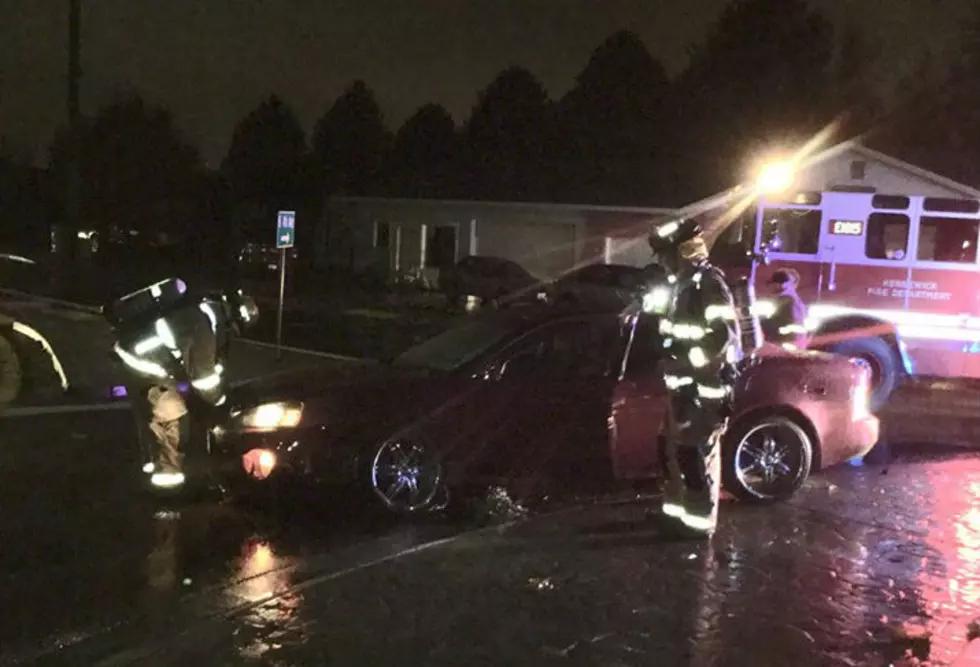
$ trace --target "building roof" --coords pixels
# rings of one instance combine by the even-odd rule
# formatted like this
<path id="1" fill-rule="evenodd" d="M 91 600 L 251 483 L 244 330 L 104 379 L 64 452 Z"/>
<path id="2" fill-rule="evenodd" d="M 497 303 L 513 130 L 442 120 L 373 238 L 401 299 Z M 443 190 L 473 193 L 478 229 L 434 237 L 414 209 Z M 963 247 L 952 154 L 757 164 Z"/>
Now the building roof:
<path id="1" fill-rule="evenodd" d="M 965 198 L 980 198 L 980 190 L 955 181 L 946 177 L 867 147 L 856 140 L 840 143 L 803 160 L 802 168 L 806 168 L 848 153 L 857 154 L 870 161 L 874 161 L 896 170 L 904 172 L 921 180 L 935 184 L 958 193 Z M 743 183 L 690 204 L 674 211 L 677 216 L 693 216 L 722 207 L 727 207 L 744 198 L 751 195 L 753 188 L 750 183 Z"/>
<path id="2" fill-rule="evenodd" d="M 963 184 L 949 178 L 870 148 L 856 141 L 841 143 L 843 149 L 838 152 L 851 151 L 859 154 L 870 160 L 876 161 L 896 170 L 904 171 L 918 178 L 960 193 L 963 197 L 980 199 L 980 189 Z"/>
<path id="3" fill-rule="evenodd" d="M 338 196 L 331 199 L 342 202 L 387 203 L 417 205 L 426 203 L 447 206 L 469 206 L 478 205 L 491 207 L 601 212 L 636 213 L 658 216 L 671 215 L 689 217 L 723 206 L 727 206 L 749 194 L 752 189 L 752 184 L 744 183 L 679 208 L 655 207 L 616 206 L 538 202 L 508 202 L 481 200 L 448 200 L 347 196 Z M 855 140 L 842 142 L 803 160 L 803 169 L 850 152 L 909 175 L 959 193 L 961 197 L 980 199 L 980 190 L 870 148 Z"/>
<path id="4" fill-rule="evenodd" d="M 392 198 L 384 197 L 352 196 L 334 196 L 331 200 L 341 202 L 418 205 L 425 204 L 431 204 L 443 206 L 456 206 L 460 207 L 477 205 L 495 208 L 547 209 L 552 210 L 558 209 L 570 211 L 597 212 L 636 213 L 655 215 L 653 216 L 673 214 L 676 209 L 657 207 L 615 206 L 540 202 L 519 202 L 479 200 Z"/>

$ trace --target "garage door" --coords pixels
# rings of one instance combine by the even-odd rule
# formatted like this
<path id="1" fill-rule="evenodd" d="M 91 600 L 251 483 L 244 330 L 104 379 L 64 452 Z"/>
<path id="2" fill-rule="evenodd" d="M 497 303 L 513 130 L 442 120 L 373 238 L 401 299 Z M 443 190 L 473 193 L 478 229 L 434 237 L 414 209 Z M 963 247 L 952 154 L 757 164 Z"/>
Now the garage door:
<path id="1" fill-rule="evenodd" d="M 574 224 L 547 223 L 496 223 L 477 227 L 479 255 L 500 257 L 516 261 L 533 274 L 542 278 L 557 277 L 575 266 L 576 228 Z"/>

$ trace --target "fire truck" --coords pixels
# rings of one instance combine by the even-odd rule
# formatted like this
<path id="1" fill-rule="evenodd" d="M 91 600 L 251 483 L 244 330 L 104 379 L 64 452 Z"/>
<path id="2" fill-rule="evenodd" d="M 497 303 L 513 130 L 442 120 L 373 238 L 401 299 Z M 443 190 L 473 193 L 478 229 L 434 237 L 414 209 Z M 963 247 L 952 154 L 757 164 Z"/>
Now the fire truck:
<path id="1" fill-rule="evenodd" d="M 865 359 L 872 365 L 874 380 L 873 406 L 880 408 L 903 379 L 914 375 L 944 378 L 980 378 L 980 266 L 977 249 L 980 235 L 980 204 L 979 200 L 848 192 L 827 191 L 795 193 L 789 197 L 765 199 L 720 235 L 711 252 L 722 266 L 736 263 L 728 260 L 751 248 L 758 252 L 760 241 L 774 233 L 779 245 L 768 253 L 769 264 L 757 267 L 756 284 L 760 305 L 765 303 L 767 279 L 779 268 L 793 268 L 800 276 L 798 291 L 809 306 L 810 347 Z"/>

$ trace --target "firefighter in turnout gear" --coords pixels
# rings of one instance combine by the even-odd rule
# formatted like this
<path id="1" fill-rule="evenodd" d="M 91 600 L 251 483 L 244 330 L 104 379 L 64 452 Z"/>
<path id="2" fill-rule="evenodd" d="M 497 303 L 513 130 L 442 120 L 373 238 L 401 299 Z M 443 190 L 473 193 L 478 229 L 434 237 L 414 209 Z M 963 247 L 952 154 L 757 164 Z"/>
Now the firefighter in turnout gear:
<path id="1" fill-rule="evenodd" d="M 805 324 L 808 308 L 796 291 L 800 278 L 798 272 L 792 269 L 781 269 L 774 272 L 769 282 L 778 291 L 774 297 L 775 313 L 761 323 L 767 341 L 780 345 L 788 349 L 805 349 L 807 345 L 807 330 Z"/>
<path id="2" fill-rule="evenodd" d="M 200 297 L 190 293 L 182 279 L 168 279 L 127 295 L 107 306 L 104 310 L 118 337 L 113 350 L 133 374 L 129 393 L 133 401 L 141 444 L 146 462 L 144 469 L 155 487 L 180 487 L 185 481 L 182 463 L 184 445 L 189 431 L 187 422 L 188 406 L 181 392 L 182 386 L 189 390 L 196 404 L 212 409 L 226 403 L 224 370 L 230 338 L 255 321 L 258 312 L 254 302 L 240 292 L 225 293 L 218 298 Z"/>
<path id="3" fill-rule="evenodd" d="M 723 273 L 708 262 L 708 254 L 699 226 L 694 220 L 665 222 L 653 229 L 649 241 L 657 260 L 667 271 L 666 281 L 651 288 L 644 298 L 643 310 L 658 316 L 663 348 L 663 372 L 669 398 L 668 416 L 666 420 L 664 457 L 666 484 L 662 508 L 663 514 L 698 536 L 710 536 L 716 527 L 721 475 L 721 438 L 726 427 L 737 365 L 741 357 L 740 339 L 732 294 Z"/>

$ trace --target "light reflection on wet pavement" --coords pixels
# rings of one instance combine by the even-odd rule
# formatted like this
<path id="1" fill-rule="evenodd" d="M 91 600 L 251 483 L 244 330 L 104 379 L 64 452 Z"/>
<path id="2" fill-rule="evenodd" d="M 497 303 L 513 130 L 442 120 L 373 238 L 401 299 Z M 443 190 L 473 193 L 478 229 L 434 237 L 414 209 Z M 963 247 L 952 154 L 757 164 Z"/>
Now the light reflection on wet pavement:
<path id="1" fill-rule="evenodd" d="M 967 646 L 968 626 L 980 613 L 980 458 L 973 456 L 863 468 L 841 468 L 816 476 L 792 503 L 763 507 L 725 505 L 722 525 L 712 544 L 670 542 L 643 518 L 644 503 L 603 504 L 541 516 L 513 525 L 456 534 L 460 526 L 369 521 L 365 515 L 342 521 L 343 512 L 306 511 L 288 518 L 205 502 L 172 507 L 170 515 L 138 493 L 129 462 L 119 471 L 105 463 L 124 438 L 125 425 L 101 416 L 59 422 L 61 432 L 92 432 L 96 423 L 106 439 L 73 440 L 35 423 L 19 438 L 6 432 L 0 470 L 4 474 L 0 584 L 2 665 L 24 656 L 41 665 L 385 665 L 389 664 L 802 665 L 886 665 L 908 649 L 929 654 L 929 664 L 952 664 Z M 38 448 L 83 450 L 87 457 L 58 465 L 44 479 L 10 477 L 19 463 L 43 460 Z M 930 633 L 931 641 L 910 641 L 915 634 Z M 99 487 L 100 503 L 92 503 L 92 485 Z"/>

